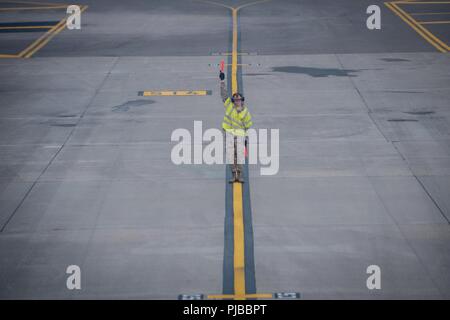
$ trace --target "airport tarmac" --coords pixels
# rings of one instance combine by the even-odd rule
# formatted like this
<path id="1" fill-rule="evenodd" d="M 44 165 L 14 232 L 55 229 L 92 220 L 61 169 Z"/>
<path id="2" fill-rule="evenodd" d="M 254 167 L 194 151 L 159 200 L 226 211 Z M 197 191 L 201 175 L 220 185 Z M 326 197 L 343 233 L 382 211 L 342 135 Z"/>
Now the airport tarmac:
<path id="1" fill-rule="evenodd" d="M 82 9 L 80 30 L 65 29 L 66 4 L 56 0 L 50 2 L 0 1 L 0 299 L 147 299 L 212 298 L 381 299 L 450 299 L 450 61 L 448 55 L 450 40 L 450 3 L 364 0 L 181 1 L 97 0 L 76 2 Z M 279 172 L 274 175 L 260 175 L 261 164 L 248 166 L 240 195 L 240 220 L 236 217 L 236 188 L 227 182 L 230 168 L 223 164 L 175 165 L 171 159 L 173 130 L 184 128 L 194 132 L 194 121 L 202 121 L 203 129 L 220 128 L 224 112 L 219 89 L 219 63 L 225 59 L 228 89 L 239 88 L 252 115 L 255 129 L 279 129 Z M 366 8 L 375 3 L 381 8 L 381 30 L 368 30 Z M 66 268 L 71 265 L 80 266 L 81 290 L 68 290 Z M 205 95 L 141 96 L 140 91 L 205 90 Z M 367 267 L 377 264 L 381 271 L 381 289 L 367 289 Z"/>

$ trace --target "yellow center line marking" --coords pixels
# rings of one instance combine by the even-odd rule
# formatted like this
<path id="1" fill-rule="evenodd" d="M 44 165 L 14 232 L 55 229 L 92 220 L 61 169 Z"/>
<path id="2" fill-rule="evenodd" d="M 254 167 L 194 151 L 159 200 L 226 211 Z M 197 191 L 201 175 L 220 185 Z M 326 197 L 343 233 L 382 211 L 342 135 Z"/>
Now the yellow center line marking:
<path id="1" fill-rule="evenodd" d="M 450 22 L 450 21 L 420 21 L 417 23 L 424 24 L 449 24 Z"/>
<path id="2" fill-rule="evenodd" d="M 390 9 L 397 15 L 412 28 L 428 42 L 441 52 L 447 52 L 446 44 L 444 44 L 427 30 L 423 27 L 415 20 L 399 7 L 395 4 L 399 2 L 386 2 L 385 5 Z"/>
<path id="3" fill-rule="evenodd" d="M 234 291 L 235 295 L 234 299 L 239 300 L 246 300 L 245 272 L 245 254 L 244 229 L 243 210 L 242 187 L 242 183 L 233 183 L 233 205 L 234 227 Z M 245 7 L 259 3 L 268 1 L 270 0 L 263 0 L 259 1 L 256 1 L 242 5 L 236 8 L 232 8 L 232 49 L 231 56 L 232 60 L 231 73 L 232 94 L 238 92 L 238 83 L 237 79 L 238 65 L 238 11 Z"/>
<path id="4" fill-rule="evenodd" d="M 236 299 L 243 299 L 239 297 L 244 297 L 246 293 L 245 280 L 245 262 L 244 233 L 243 214 L 242 183 L 233 183 L 233 205 L 234 227 L 234 290 L 237 297 Z"/>
<path id="5" fill-rule="evenodd" d="M 237 300 L 243 300 L 246 293 L 245 280 L 245 256 L 244 233 L 243 212 L 242 183 L 233 183 L 233 202 L 234 248 L 234 292 Z M 237 76 L 238 64 L 238 57 L 237 53 L 238 41 L 238 32 L 237 17 L 239 8 L 232 8 L 232 19 L 233 23 L 232 28 L 232 52 L 231 59 L 232 57 L 231 75 L 232 93 L 238 92 Z"/>
<path id="6" fill-rule="evenodd" d="M 232 9 L 233 29 L 232 50 L 232 92 L 233 94 L 237 92 L 238 92 L 237 83 L 237 66 L 238 62 L 237 47 L 238 46 L 237 19 L 238 9 L 234 8 Z"/>
<path id="7" fill-rule="evenodd" d="M 234 295 L 210 295 L 207 297 L 227 297 L 239 300 L 244 300 L 252 295 L 246 294 L 245 277 L 245 255 L 244 232 L 243 207 L 242 188 L 242 183 L 233 183 L 233 212 L 234 234 Z M 245 7 L 269 1 L 271 0 L 261 0 L 252 2 L 236 7 L 231 7 L 223 4 L 208 0 L 196 0 L 198 1 L 212 4 L 227 8 L 232 11 L 232 35 L 231 70 L 231 88 L 232 94 L 238 92 L 238 87 L 237 76 L 239 64 L 238 63 L 238 11 Z M 268 299 L 271 295 L 260 294 Z"/>

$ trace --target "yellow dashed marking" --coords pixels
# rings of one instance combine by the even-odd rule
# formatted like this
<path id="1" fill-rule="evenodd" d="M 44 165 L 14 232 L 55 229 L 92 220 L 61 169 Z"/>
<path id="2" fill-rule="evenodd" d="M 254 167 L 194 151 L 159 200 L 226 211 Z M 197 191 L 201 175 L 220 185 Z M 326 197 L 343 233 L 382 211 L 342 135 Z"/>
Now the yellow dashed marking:
<path id="1" fill-rule="evenodd" d="M 144 91 L 139 93 L 139 95 L 144 96 L 202 96 L 209 95 L 211 91 L 205 90 L 180 90 L 172 91 L 166 90 L 164 91 Z"/>

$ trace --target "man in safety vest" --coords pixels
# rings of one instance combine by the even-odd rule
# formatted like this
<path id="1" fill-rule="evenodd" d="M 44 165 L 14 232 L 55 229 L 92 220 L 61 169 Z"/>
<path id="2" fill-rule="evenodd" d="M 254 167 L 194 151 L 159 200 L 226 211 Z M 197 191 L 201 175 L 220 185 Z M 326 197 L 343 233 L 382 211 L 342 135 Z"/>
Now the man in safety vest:
<path id="1" fill-rule="evenodd" d="M 246 131 L 253 125 L 251 115 L 248 109 L 244 104 L 244 97 L 239 92 L 233 93 L 232 97 L 228 96 L 224 79 L 225 79 L 225 74 L 220 70 L 220 87 L 222 100 L 225 108 L 225 113 L 222 124 L 222 127 L 226 133 L 226 145 L 227 163 L 233 163 L 232 168 L 233 178 L 229 183 L 238 182 L 243 183 L 242 174 L 245 155 L 245 145 L 247 144 Z"/>

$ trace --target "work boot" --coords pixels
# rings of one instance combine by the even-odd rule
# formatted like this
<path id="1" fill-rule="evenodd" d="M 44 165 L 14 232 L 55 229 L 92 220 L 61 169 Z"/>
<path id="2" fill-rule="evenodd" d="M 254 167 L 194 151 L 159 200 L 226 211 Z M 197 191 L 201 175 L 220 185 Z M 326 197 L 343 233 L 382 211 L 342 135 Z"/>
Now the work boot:
<path id="1" fill-rule="evenodd" d="M 239 167 L 235 169 L 233 169 L 233 179 L 229 182 L 232 183 L 236 182 L 243 183 L 244 183 L 244 179 L 242 179 L 242 172 Z"/>
<path id="2" fill-rule="evenodd" d="M 244 183 L 244 180 L 242 179 L 241 172 L 239 169 L 240 168 L 232 168 L 232 171 L 233 177 L 230 181 L 229 179 L 229 183 L 236 183 L 234 182 Z"/>
<path id="3" fill-rule="evenodd" d="M 244 183 L 244 181 L 242 177 L 243 176 L 242 172 L 243 170 L 243 166 L 239 164 L 237 166 L 237 181 L 241 183 Z"/>
<path id="4" fill-rule="evenodd" d="M 229 184 L 230 183 L 238 182 L 238 179 L 237 174 L 234 170 L 233 173 L 233 177 L 229 180 Z"/>

